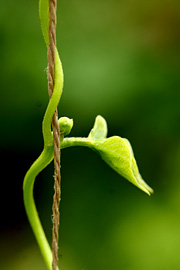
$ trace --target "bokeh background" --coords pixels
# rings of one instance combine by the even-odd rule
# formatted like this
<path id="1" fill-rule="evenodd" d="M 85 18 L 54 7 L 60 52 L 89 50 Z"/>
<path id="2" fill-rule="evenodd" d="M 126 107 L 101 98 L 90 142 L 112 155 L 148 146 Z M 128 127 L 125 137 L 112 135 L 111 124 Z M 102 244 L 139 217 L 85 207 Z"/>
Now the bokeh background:
<path id="1" fill-rule="evenodd" d="M 64 92 L 58 109 L 60 116 L 67 116 L 74 119 L 74 125 L 71 136 L 87 136 L 98 113 L 108 121 L 109 136 L 116 135 L 128 138 L 132 144 L 140 171 L 144 179 L 155 191 L 151 198 L 125 180 L 104 163 L 95 153 L 88 149 L 78 148 L 66 149 L 62 151 L 62 189 L 59 261 L 62 270 L 180 270 L 180 264 L 180 80 L 180 2 L 176 0 L 76 0 L 58 1 L 58 10 L 57 43 L 63 64 L 65 76 Z M 22 186 L 24 175 L 32 163 L 39 155 L 43 147 L 41 128 L 42 119 L 48 102 L 46 70 L 47 64 L 46 50 L 41 32 L 38 11 L 38 1 L 9 0 L 1 1 L 0 16 L 0 86 L 1 90 L 0 105 L 0 121 L 1 125 L 0 140 L 1 157 L 0 236 L 0 270 L 25 270 L 34 269 L 45 270 L 46 268 L 25 214 L 22 197 Z M 49 240 L 51 243 L 51 210 L 53 191 L 53 163 L 39 175 L 35 185 L 35 195 L 38 211 Z"/>

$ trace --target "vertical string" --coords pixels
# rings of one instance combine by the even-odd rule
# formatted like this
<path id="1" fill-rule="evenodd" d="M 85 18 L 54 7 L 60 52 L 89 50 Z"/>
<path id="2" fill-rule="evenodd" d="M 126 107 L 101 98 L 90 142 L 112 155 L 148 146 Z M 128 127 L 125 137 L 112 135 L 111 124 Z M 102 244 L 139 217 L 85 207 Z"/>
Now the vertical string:
<path id="1" fill-rule="evenodd" d="M 52 270 L 56 270 L 57 269 L 58 259 L 58 242 L 59 218 L 60 215 L 59 210 L 60 198 L 61 194 L 60 187 L 61 178 L 60 171 L 60 133 L 58 119 L 58 113 L 56 108 L 52 121 L 54 145 L 54 191 L 52 211 L 53 211 L 53 219 L 52 242 Z M 55 71 L 54 73 L 55 61 L 56 36 L 56 4 L 57 6 L 56 0 L 49 0 L 49 35 L 48 58 L 48 88 L 49 98 L 51 98 L 52 94 L 53 93 L 55 76 L 54 77 Z"/>

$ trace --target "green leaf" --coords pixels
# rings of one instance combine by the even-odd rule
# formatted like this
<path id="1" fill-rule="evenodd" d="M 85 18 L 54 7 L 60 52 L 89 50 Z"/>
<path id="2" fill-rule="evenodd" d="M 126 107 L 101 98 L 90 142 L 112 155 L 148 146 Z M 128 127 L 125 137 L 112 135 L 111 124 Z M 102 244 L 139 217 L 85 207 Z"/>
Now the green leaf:
<path id="1" fill-rule="evenodd" d="M 126 139 L 116 136 L 111 137 L 106 139 L 107 133 L 107 125 L 105 119 L 100 116 L 96 116 L 95 123 L 93 128 L 90 132 L 88 138 L 75 137 L 77 138 L 64 138 L 61 144 L 61 148 L 64 148 L 74 146 L 83 146 L 88 147 L 100 154 L 103 160 L 113 169 L 119 174 L 125 178 L 133 184 L 145 192 L 149 195 L 153 192 L 152 188 L 148 186 L 142 178 L 139 172 L 138 167 L 134 155 L 130 142 Z"/>
<path id="2" fill-rule="evenodd" d="M 94 126 L 93 127 L 88 136 L 88 139 L 97 140 L 102 140 L 106 138 L 107 136 L 107 125 L 106 121 L 102 116 L 98 115 L 95 120 Z"/>
<path id="3" fill-rule="evenodd" d="M 118 173 L 149 195 L 154 192 L 153 191 L 145 182 L 142 178 L 139 172 L 133 152 L 132 148 L 128 140 L 117 136 L 114 136 L 109 138 L 102 141 L 94 141 L 93 145 L 93 149 L 97 151 L 105 162 Z"/>

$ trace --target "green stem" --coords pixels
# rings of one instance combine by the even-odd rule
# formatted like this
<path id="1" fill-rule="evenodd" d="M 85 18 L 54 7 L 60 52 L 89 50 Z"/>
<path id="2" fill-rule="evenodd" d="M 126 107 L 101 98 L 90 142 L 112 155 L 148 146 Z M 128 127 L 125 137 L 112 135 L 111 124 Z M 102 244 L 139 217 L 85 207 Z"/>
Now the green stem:
<path id="1" fill-rule="evenodd" d="M 52 264 L 52 253 L 49 244 L 47 240 L 43 229 L 37 212 L 33 196 L 33 189 L 36 176 L 52 161 L 54 153 L 54 151 L 53 147 L 45 147 L 38 159 L 34 162 L 26 174 L 25 179 L 24 177 L 23 189 L 24 203 L 27 215 L 30 223 L 43 256 L 48 269 L 51 270 Z"/>
<path id="2" fill-rule="evenodd" d="M 53 160 L 54 156 L 54 149 L 53 145 L 49 146 L 46 146 L 39 157 L 38 158 L 32 165 L 26 174 L 23 185 L 23 193 L 25 209 L 30 223 L 35 236 L 46 264 L 48 269 L 51 270 L 52 268 L 52 252 L 46 237 L 42 226 L 39 218 L 34 199 L 33 195 L 33 191 L 35 179 L 38 174 Z M 64 138 L 61 144 L 61 148 L 64 148 L 72 146 L 86 146 L 90 147 L 91 143 L 88 139 L 84 138 Z"/>
<path id="3" fill-rule="evenodd" d="M 62 65 L 58 53 L 57 48 L 55 51 L 55 83 L 53 93 L 44 116 L 42 127 L 43 136 L 44 140 L 44 149 L 38 159 L 35 161 L 26 174 L 23 185 L 23 193 L 25 209 L 30 223 L 38 243 L 47 266 L 49 270 L 53 269 L 52 268 L 52 253 L 41 224 L 36 208 L 33 196 L 33 189 L 36 176 L 51 162 L 54 156 L 53 138 L 51 130 L 51 124 L 53 115 L 56 108 L 58 104 L 62 93 L 63 85 L 63 78 L 64 80 Z M 40 0 L 39 7 L 42 31 L 45 41 L 47 48 L 49 41 L 48 37 L 49 15 L 49 0 Z"/>
<path id="4" fill-rule="evenodd" d="M 44 117 L 42 125 L 42 129 L 44 141 L 44 145 L 47 146 L 48 146 L 52 145 L 53 141 L 53 137 L 51 129 L 51 124 L 53 115 L 57 107 L 60 100 L 62 94 L 63 84 L 64 77 L 63 72 L 62 66 L 57 49 L 55 51 L 55 81 L 53 93 L 51 97 L 50 101 L 47 107 Z"/>
<path id="5" fill-rule="evenodd" d="M 75 137 L 71 137 L 67 138 L 64 138 L 62 142 L 61 143 L 61 149 L 68 148 L 66 147 L 80 146 L 84 146 L 86 147 L 93 148 L 93 144 L 92 140 L 88 139 L 89 138 Z"/>

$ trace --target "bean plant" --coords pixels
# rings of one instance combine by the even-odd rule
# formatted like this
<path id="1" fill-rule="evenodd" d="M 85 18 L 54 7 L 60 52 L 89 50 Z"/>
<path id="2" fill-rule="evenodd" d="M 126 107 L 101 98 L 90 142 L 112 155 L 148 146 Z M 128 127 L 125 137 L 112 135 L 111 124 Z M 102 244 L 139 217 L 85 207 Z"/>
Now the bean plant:
<path id="1" fill-rule="evenodd" d="M 60 147 L 63 149 L 68 147 L 79 146 L 87 147 L 93 150 L 115 171 L 147 194 L 150 195 L 154 191 L 145 182 L 140 175 L 134 155 L 130 142 L 126 139 L 118 136 L 107 137 L 107 124 L 105 120 L 102 116 L 98 115 L 95 120 L 94 125 L 87 137 L 67 137 L 71 131 L 73 124 L 73 120 L 66 117 L 62 117 L 59 119 L 60 133 Z M 44 142 L 44 148 L 40 155 L 27 172 L 24 179 L 23 188 L 23 193 L 25 209 L 31 226 L 47 267 L 47 269 L 52 270 L 52 252 L 43 229 L 36 207 L 33 195 L 34 182 L 38 174 L 50 164 L 54 157 L 53 134 L 51 128 L 52 117 L 61 97 L 63 86 L 64 75 L 60 58 L 56 48 L 55 55 L 55 84 L 53 93 L 46 110 L 42 124 L 42 130 Z M 40 0 L 39 9 L 42 32 L 47 48 L 49 41 L 48 35 L 49 15 L 49 0 Z"/>

